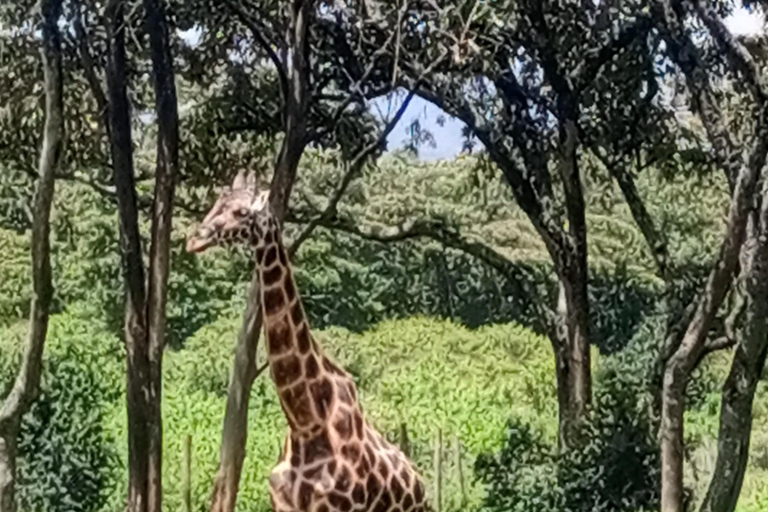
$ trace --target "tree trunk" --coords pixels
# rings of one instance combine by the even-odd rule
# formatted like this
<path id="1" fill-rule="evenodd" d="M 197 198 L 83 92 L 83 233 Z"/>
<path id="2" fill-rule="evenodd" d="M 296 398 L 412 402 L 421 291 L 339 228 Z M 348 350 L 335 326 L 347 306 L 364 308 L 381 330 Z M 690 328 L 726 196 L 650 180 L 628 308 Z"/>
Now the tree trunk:
<path id="1" fill-rule="evenodd" d="M 125 340 L 127 355 L 127 400 L 129 461 L 128 512 L 146 512 L 148 508 L 148 489 L 150 436 L 149 421 L 152 414 L 149 405 L 150 388 L 144 272 L 139 234 L 130 121 L 130 108 L 127 96 L 126 65 L 124 22 L 124 0 L 109 0 L 105 8 L 107 35 L 109 45 L 106 74 L 108 91 L 112 162 L 119 211 L 122 264 L 126 295 L 125 301 Z"/>
<path id="2" fill-rule="evenodd" d="M 765 161 L 765 149 L 762 143 L 758 143 L 748 165 L 744 165 L 740 170 L 730 207 L 727 231 L 721 247 L 719 257 L 709 276 L 694 313 L 680 345 L 668 361 L 664 373 L 662 396 L 661 429 L 661 451 L 662 479 L 661 512 L 682 512 L 684 508 L 683 499 L 683 423 L 685 406 L 684 397 L 686 381 L 690 372 L 703 353 L 705 341 L 713 320 L 727 293 L 735 270 L 745 233 L 747 221 L 753 202 L 755 185 L 759 172 Z"/>
<path id="3" fill-rule="evenodd" d="M 579 144 L 575 108 L 565 96 L 560 104 L 561 118 L 559 140 L 559 172 L 563 182 L 568 220 L 568 235 L 565 240 L 565 246 L 552 255 L 560 282 L 560 292 L 558 308 L 561 323 L 565 328 L 565 347 L 561 347 L 561 364 L 566 375 L 557 380 L 567 387 L 568 404 L 560 404 L 566 411 L 560 415 L 566 419 L 561 425 L 560 440 L 564 448 L 575 447 L 579 430 L 591 401 L 591 370 L 590 357 L 587 240 L 585 206 L 579 171 L 577 150 Z M 564 390 L 561 395 L 567 396 Z"/>
<path id="4" fill-rule="evenodd" d="M 260 303 L 259 271 L 254 271 L 248 293 L 246 309 L 237 342 L 232 375 L 229 385 L 222 435 L 219 469 L 215 478 L 212 495 L 211 512 L 232 512 L 235 507 L 242 467 L 244 462 L 247 439 L 248 407 L 252 385 L 257 375 L 256 352 L 262 325 L 262 313 Z"/>
<path id="5" fill-rule="evenodd" d="M 62 10 L 62 0 L 42 0 L 40 5 L 42 18 L 42 54 L 44 77 L 46 115 L 34 205 L 31 247 L 33 290 L 30 313 L 28 343 L 14 385 L 0 408 L 0 512 L 13 512 L 15 508 L 15 478 L 17 447 L 17 439 L 22 417 L 38 393 L 42 366 L 43 349 L 46 338 L 53 291 L 50 260 L 50 214 L 54 191 L 54 175 L 59 169 L 62 156 L 64 132 L 61 40 L 58 23 Z"/>
<path id="6" fill-rule="evenodd" d="M 149 423 L 148 512 L 159 512 L 162 508 L 162 359 L 165 342 L 167 287 L 169 274 L 170 238 L 172 227 L 172 211 L 176 177 L 178 170 L 178 110 L 172 58 L 170 50 L 169 33 L 164 7 L 161 0 L 145 0 L 144 4 L 147 15 L 147 29 L 150 41 L 158 127 L 157 158 L 149 266 L 148 301 L 148 348 L 150 383 L 149 408 Z"/>
<path id="7" fill-rule="evenodd" d="M 248 303 L 238 339 L 232 377 L 229 386 L 222 436 L 219 466 L 212 491 L 211 512 L 234 512 L 247 442 L 248 404 L 253 382 L 258 373 L 256 365 L 256 351 L 262 324 L 258 270 L 254 269 L 248 296 Z M 291 20 L 288 45 L 291 49 L 289 53 L 287 93 L 285 97 L 285 137 L 275 166 L 270 195 L 271 203 L 279 222 L 283 222 L 300 160 L 306 145 L 307 115 L 309 104 L 309 64 L 307 60 L 307 31 L 312 2 L 299 0 L 290 4 Z"/>
<path id="8" fill-rule="evenodd" d="M 704 500 L 701 506 L 701 512 L 734 512 L 739 497 L 748 460 L 752 421 L 752 410 L 754 395 L 764 367 L 768 350 L 768 181 L 764 179 L 761 210 L 759 220 L 756 214 L 752 215 L 748 237 L 744 245 L 746 264 L 743 270 L 747 304 L 745 324 L 743 334 L 738 341 L 734 354 L 731 368 L 722 390 L 718 451 L 715 468 Z"/>
<path id="9" fill-rule="evenodd" d="M 16 510 L 15 505 L 15 483 L 16 467 L 18 423 L 7 422 L 0 431 L 0 512 L 13 512 Z"/>

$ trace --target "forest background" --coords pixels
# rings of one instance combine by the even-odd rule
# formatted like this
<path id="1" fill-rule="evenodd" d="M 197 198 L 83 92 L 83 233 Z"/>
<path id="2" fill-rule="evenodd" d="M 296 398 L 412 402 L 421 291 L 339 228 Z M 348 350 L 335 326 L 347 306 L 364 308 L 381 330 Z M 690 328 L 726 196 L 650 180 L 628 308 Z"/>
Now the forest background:
<path id="1" fill-rule="evenodd" d="M 237 495 L 237 510 L 270 510 L 266 482 L 286 427 L 272 384 L 263 369 L 251 261 L 247 252 L 216 250 L 199 257 L 183 252 L 184 236 L 239 167 L 252 168 L 271 181 L 301 293 L 316 336 L 356 379 L 365 410 L 377 429 L 407 449 L 423 472 L 436 510 L 593 511 L 768 510 L 768 394 L 762 376 L 768 338 L 766 165 L 768 105 L 760 3 L 703 2 L 419 2 L 196 2 L 43 0 L 0 5 L 0 348 L 0 510 L 44 511 L 217 510 L 217 489 Z M 747 12 L 754 12 L 751 30 L 738 29 Z"/>

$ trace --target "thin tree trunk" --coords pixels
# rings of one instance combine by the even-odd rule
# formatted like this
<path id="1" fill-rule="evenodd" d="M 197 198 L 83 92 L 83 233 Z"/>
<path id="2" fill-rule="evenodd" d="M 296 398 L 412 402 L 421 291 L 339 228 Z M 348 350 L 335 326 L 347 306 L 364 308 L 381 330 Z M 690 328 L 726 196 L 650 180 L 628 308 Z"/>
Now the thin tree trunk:
<path id="1" fill-rule="evenodd" d="M 148 508 L 148 489 L 150 436 L 149 421 L 152 415 L 149 404 L 150 388 L 144 272 L 138 226 L 129 103 L 127 93 L 124 11 L 124 0 L 109 0 L 105 8 L 108 43 L 107 75 L 112 162 L 119 211 L 122 264 L 126 294 L 125 303 L 125 339 L 127 355 L 127 400 L 129 461 L 128 512 L 146 512 Z"/>
<path id="2" fill-rule="evenodd" d="M 248 302 L 237 344 L 233 372 L 229 387 L 222 436 L 219 467 L 214 482 L 210 512 L 234 512 L 247 442 L 248 403 L 253 382 L 258 373 L 256 365 L 256 351 L 262 324 L 258 269 L 254 270 L 248 294 Z M 271 188 L 270 200 L 278 220 L 282 225 L 300 160 L 306 145 L 307 115 L 310 98 L 308 90 L 309 80 L 309 64 L 306 59 L 307 51 L 307 31 L 312 2 L 299 0 L 290 4 L 291 14 L 291 28 L 289 32 L 290 62 L 286 67 L 288 71 L 285 112 L 285 137 L 275 167 Z"/>
<path id="3" fill-rule="evenodd" d="M 147 15 L 147 29 L 150 41 L 158 126 L 157 157 L 149 266 L 148 305 L 148 349 L 150 380 L 149 411 L 149 439 L 148 512 L 159 512 L 162 508 L 162 358 L 165 342 L 167 287 L 169 274 L 170 238 L 172 227 L 172 211 L 179 156 L 178 141 L 178 110 L 172 58 L 170 48 L 168 25 L 162 0 L 145 0 L 144 4 Z"/>
<path id="4" fill-rule="evenodd" d="M 590 358 L 587 241 L 585 205 L 578 164 L 578 132 L 575 120 L 575 106 L 568 103 L 569 98 L 564 97 L 560 106 L 561 116 L 559 158 L 559 172 L 563 181 L 568 219 L 568 233 L 566 245 L 559 254 L 552 254 L 553 260 L 557 266 L 560 283 L 560 293 L 558 306 L 560 330 L 565 329 L 565 346 L 560 347 L 559 371 L 564 374 L 557 381 L 566 388 L 560 391 L 564 401 L 559 404 L 561 408 L 565 407 L 565 412 L 561 414 L 561 445 L 566 448 L 576 446 L 576 438 L 591 401 L 591 369 Z"/>
<path id="5" fill-rule="evenodd" d="M 41 52 L 43 61 L 46 114 L 43 139 L 38 171 L 39 175 L 35 194 L 31 248 L 33 291 L 30 315 L 28 341 L 19 372 L 11 390 L 0 408 L 0 512 L 13 512 L 15 508 L 15 480 L 17 441 L 22 416 L 28 409 L 39 390 L 43 351 L 46 338 L 53 291 L 50 260 L 50 214 L 54 191 L 54 174 L 60 167 L 64 137 L 61 38 L 57 24 L 62 11 L 62 0 L 41 0 L 43 44 Z"/>
<path id="6" fill-rule="evenodd" d="M 719 258 L 711 272 L 694 314 L 679 347 L 667 363 L 663 379 L 661 425 L 661 449 L 662 481 L 661 504 L 663 512 L 683 512 L 683 421 L 685 406 L 684 396 L 686 381 L 690 372 L 704 351 L 704 343 L 712 322 L 728 291 L 737 263 L 745 233 L 747 220 L 754 200 L 754 191 L 759 171 L 765 162 L 765 146 L 759 142 L 748 165 L 744 165 L 739 173 L 730 208 L 727 231 L 720 252 Z"/>
<path id="7" fill-rule="evenodd" d="M 768 180 L 764 178 L 760 215 L 752 214 L 748 237 L 744 245 L 746 264 L 743 270 L 747 304 L 744 331 L 736 346 L 730 371 L 722 390 L 718 451 L 715 468 L 704 500 L 700 508 L 701 512 L 734 512 L 739 497 L 748 460 L 752 422 L 752 410 L 754 397 L 765 363 L 768 350 Z"/>
<path id="8" fill-rule="evenodd" d="M 191 454 L 192 436 L 188 434 L 185 439 L 185 442 L 183 447 L 182 468 L 182 512 L 192 512 L 191 497 Z"/>
<path id="9" fill-rule="evenodd" d="M 661 0 L 654 5 L 652 11 L 673 59 L 685 74 L 688 87 L 693 94 L 695 103 L 714 149 L 716 159 L 731 181 L 736 176 L 728 218 L 728 225 L 718 258 L 709 276 L 681 342 L 667 362 L 663 379 L 661 425 L 661 512 L 683 512 L 683 417 L 685 408 L 684 395 L 686 380 L 704 352 L 706 338 L 711 324 L 729 289 L 744 239 L 748 220 L 754 207 L 756 181 L 765 164 L 768 147 L 768 103 L 759 70 L 741 45 L 734 40 L 717 13 L 699 7 L 697 13 L 718 43 L 732 68 L 740 74 L 756 103 L 754 143 L 747 160 L 743 156 L 743 149 L 732 141 L 710 85 L 710 77 L 697 49 L 688 34 L 678 11 L 670 0 Z"/>
<path id="10" fill-rule="evenodd" d="M 211 512 L 229 512 L 234 511 L 244 459 L 247 440 L 248 406 L 252 385 L 257 374 L 256 352 L 262 325 L 262 317 L 260 303 L 259 271 L 254 271 L 247 298 L 246 308 L 241 329 L 238 337 L 232 374 L 229 385 L 222 435 L 219 468 L 214 481 L 212 495 Z"/>

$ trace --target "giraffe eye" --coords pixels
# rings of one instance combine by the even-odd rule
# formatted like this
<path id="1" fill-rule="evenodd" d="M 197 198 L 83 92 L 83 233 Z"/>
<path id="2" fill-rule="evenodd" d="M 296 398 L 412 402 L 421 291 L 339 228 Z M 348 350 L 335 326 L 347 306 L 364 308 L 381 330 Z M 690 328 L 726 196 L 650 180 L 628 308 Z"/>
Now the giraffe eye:
<path id="1" fill-rule="evenodd" d="M 235 213 L 236 216 L 242 218 L 248 216 L 249 212 L 248 208 L 243 207 L 236 210 Z"/>

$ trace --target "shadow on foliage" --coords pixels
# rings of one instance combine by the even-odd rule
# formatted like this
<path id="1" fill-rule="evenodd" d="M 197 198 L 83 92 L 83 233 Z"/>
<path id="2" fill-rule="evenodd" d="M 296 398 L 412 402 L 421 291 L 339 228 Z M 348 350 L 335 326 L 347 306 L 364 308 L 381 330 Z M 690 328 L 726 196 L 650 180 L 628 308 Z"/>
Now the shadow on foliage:
<path id="1" fill-rule="evenodd" d="M 481 456 L 476 460 L 475 473 L 487 490 L 483 508 L 490 511 L 552 512 L 557 511 L 578 512 L 655 510 L 659 501 L 659 462 L 655 438 L 656 422 L 648 387 L 648 366 L 654 353 L 655 333 L 650 329 L 638 335 L 622 352 L 607 358 L 596 378 L 593 412 L 583 431 L 580 448 L 561 453 L 532 428 L 515 420 L 510 421 L 506 440 L 499 454 Z"/>

